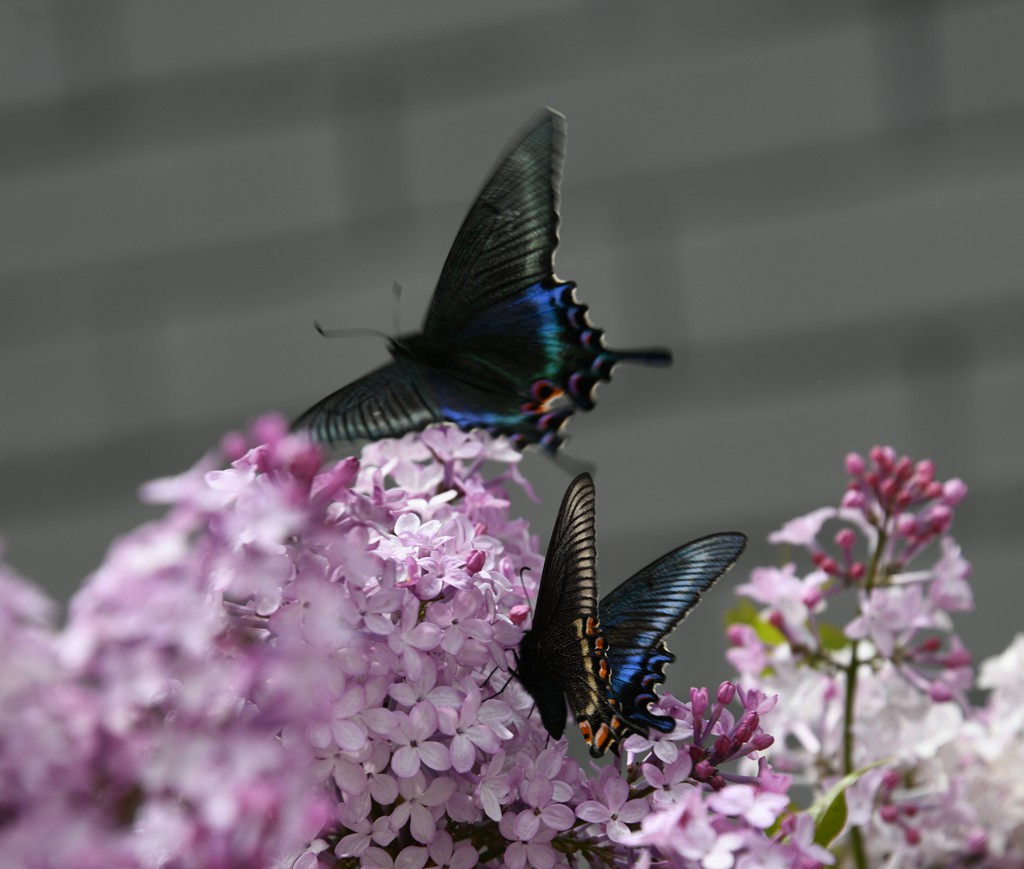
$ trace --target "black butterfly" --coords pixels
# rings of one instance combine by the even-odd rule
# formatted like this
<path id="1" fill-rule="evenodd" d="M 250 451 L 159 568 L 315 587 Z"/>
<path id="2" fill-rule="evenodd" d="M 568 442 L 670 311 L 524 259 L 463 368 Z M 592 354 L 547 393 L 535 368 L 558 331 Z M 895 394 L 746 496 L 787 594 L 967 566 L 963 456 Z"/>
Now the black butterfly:
<path id="1" fill-rule="evenodd" d="M 616 351 L 604 347 L 602 330 L 589 324 L 586 306 L 575 300 L 574 283 L 560 281 L 553 275 L 553 259 L 558 240 L 558 202 L 565 143 L 565 120 L 559 113 L 545 109 L 508 150 L 468 212 L 444 265 L 421 332 L 388 340 L 394 360 L 328 396 L 300 416 L 292 427 L 308 429 L 315 440 L 327 443 L 398 436 L 447 419 L 465 430 L 479 428 L 509 436 L 519 448 L 536 442 L 553 455 L 562 442 L 561 427 L 576 409 L 590 410 L 594 404 L 594 388 L 599 381 L 610 380 L 613 367 L 622 360 L 667 366 L 672 358 L 666 350 Z"/>
<path id="2" fill-rule="evenodd" d="M 736 561 L 747 544 L 742 533 L 721 533 L 695 540 L 654 561 L 597 603 L 595 492 L 590 474 L 577 475 L 565 493 L 547 553 L 531 630 L 526 632 L 520 645 L 517 676 L 536 702 L 544 726 L 554 739 L 562 736 L 566 721 L 566 699 L 594 758 L 603 755 L 609 747 L 618 754 L 618 742 L 627 731 L 648 734 L 651 727 L 666 733 L 674 729 L 674 718 L 652 713 L 648 708 L 657 698 L 655 687 L 664 681 L 664 666 L 676 659 L 663 642 L 701 597 Z"/>

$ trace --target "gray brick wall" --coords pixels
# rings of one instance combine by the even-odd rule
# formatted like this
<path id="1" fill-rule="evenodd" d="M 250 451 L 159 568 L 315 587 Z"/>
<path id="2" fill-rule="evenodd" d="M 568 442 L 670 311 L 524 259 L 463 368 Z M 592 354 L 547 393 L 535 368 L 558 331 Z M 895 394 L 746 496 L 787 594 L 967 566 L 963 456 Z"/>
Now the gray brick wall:
<path id="1" fill-rule="evenodd" d="M 599 463 L 602 574 L 609 585 L 683 539 L 726 527 L 745 529 L 757 539 L 745 566 L 776 557 L 761 540 L 770 528 L 837 495 L 844 452 L 886 441 L 972 484 L 956 530 L 975 571 L 978 612 L 964 619 L 969 643 L 982 656 L 999 650 L 1020 625 L 1024 415 L 1024 65 L 1019 48 L 1024 4 L 991 0 L 822 3 L 810 0 L 681 3 L 267 2 L 248 0 L 8 0 L 0 6 L 0 518 L 11 562 L 65 597 L 96 564 L 110 538 L 151 514 L 134 501 L 139 482 L 185 468 L 225 431 L 270 408 L 293 414 L 386 357 L 379 342 L 319 340 L 311 321 L 392 329 L 394 280 L 406 287 L 399 311 L 404 328 L 418 322 L 461 217 L 501 148 L 537 106 L 553 105 L 570 120 L 559 274 L 574 279 L 615 345 L 667 343 L 678 356 L 670 373 L 622 368 L 593 413 L 573 420 L 571 453 Z M 713 639 L 731 596 L 720 587 L 673 645 L 685 658 Z M 545 537 L 567 475 L 533 454 L 525 462 L 546 503 L 528 509 Z"/>

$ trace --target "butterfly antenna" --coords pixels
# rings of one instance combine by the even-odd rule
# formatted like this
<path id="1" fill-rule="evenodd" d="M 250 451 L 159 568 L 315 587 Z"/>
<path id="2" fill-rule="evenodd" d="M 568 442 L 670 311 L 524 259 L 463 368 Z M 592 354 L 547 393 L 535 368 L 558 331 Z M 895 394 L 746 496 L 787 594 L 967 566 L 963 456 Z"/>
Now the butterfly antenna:
<path id="1" fill-rule="evenodd" d="M 516 672 L 513 669 L 512 673 L 506 681 L 500 690 L 493 694 L 487 699 L 493 699 L 501 695 L 505 691 L 508 686 L 517 676 Z"/>
<path id="2" fill-rule="evenodd" d="M 516 666 L 509 669 L 511 674 L 504 684 L 501 689 L 486 699 L 493 699 L 503 693 L 514 678 L 518 676 L 517 668 L 518 666 L 518 658 L 514 649 L 512 652 L 514 659 L 515 657 Z M 485 685 L 499 668 L 497 665 L 484 681 Z"/>
<path id="3" fill-rule="evenodd" d="M 325 329 L 318 321 L 314 321 L 314 325 L 318 333 L 322 336 L 328 338 L 359 337 L 373 337 L 382 338 L 386 341 L 390 341 L 392 337 L 381 331 L 368 328 Z"/>

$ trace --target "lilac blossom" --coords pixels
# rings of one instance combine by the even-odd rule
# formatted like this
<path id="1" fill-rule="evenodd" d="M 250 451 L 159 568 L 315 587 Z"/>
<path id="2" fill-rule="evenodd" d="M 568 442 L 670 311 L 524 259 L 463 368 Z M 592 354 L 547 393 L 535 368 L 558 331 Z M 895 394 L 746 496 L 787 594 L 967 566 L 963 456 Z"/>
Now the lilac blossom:
<path id="1" fill-rule="evenodd" d="M 727 630 L 739 679 L 680 698 L 664 692 L 652 710 L 675 719 L 672 733 L 628 736 L 619 763 L 583 768 L 566 753 L 575 731 L 552 743 L 527 692 L 510 675 L 543 567 L 536 539 L 525 521 L 509 516 L 509 486 L 529 487 L 517 470 L 519 455 L 506 441 L 445 426 L 364 447 L 360 457 L 325 463 L 319 448 L 268 417 L 249 433 L 226 436 L 220 453 L 179 476 L 146 485 L 145 498 L 169 506 L 165 515 L 118 540 L 72 602 L 65 627 L 56 626 L 53 604 L 0 562 L 0 644 L 8 663 L 0 677 L 0 850 L 9 866 L 325 869 L 354 866 L 403 867 L 659 865 L 718 869 L 833 865 L 1019 865 L 1024 853 L 1024 636 L 983 667 L 977 685 L 991 692 L 984 707 L 973 706 L 971 655 L 953 631 L 953 615 L 972 606 L 968 564 L 949 532 L 967 488 L 960 480 L 939 481 L 930 462 L 913 463 L 885 447 L 846 460 L 852 479 L 840 506 L 819 509 L 777 531 L 774 540 L 807 553 L 809 567 L 757 568 L 740 588 L 750 609 Z M 788 793 L 795 776 L 822 799 L 839 787 L 847 822 L 832 829 L 822 809 L 794 810 Z M 845 593 L 858 609 L 844 625 L 827 622 L 833 600 Z"/>
<path id="2" fill-rule="evenodd" d="M 0 679 L 0 852 L 10 866 L 325 869 L 360 865 L 382 867 L 555 866 L 582 859 L 595 866 L 677 858 L 673 851 L 631 840 L 654 815 L 687 804 L 695 821 L 680 841 L 700 841 L 711 866 L 726 855 L 753 854 L 768 837 L 753 806 L 782 792 L 762 756 L 772 741 L 760 725 L 772 702 L 755 690 L 698 691 L 685 704 L 666 693 L 657 708 L 678 721 L 673 734 L 631 738 L 627 763 L 592 773 L 567 755 L 568 738 L 551 743 L 527 693 L 509 675 L 543 565 L 530 527 L 509 514 L 508 486 L 528 486 L 515 467 L 520 455 L 505 441 L 447 426 L 368 445 L 359 456 L 326 463 L 319 449 L 276 418 L 264 418 L 248 434 L 227 435 L 220 450 L 180 476 L 145 485 L 144 498 L 169 507 L 165 515 L 116 541 L 103 562 L 74 598 L 65 627 L 56 627 L 53 603 L 0 564 L 0 641 L 9 663 Z M 739 814 L 714 810 L 711 794 L 729 795 L 735 781 L 761 795 Z"/>
<path id="3" fill-rule="evenodd" d="M 912 462 L 888 447 L 875 447 L 866 458 L 852 452 L 845 460 L 850 480 L 840 508 L 821 508 L 785 525 L 769 539 L 805 551 L 811 570 L 802 574 L 796 564 L 754 570 L 751 581 L 736 590 L 761 608 L 742 611 L 727 632 L 733 646 L 728 656 L 741 674 L 741 684 L 780 696 L 772 717 L 775 765 L 811 785 L 821 799 L 843 802 L 846 825 L 833 823 L 823 836 L 844 866 L 1011 866 L 1024 862 L 1024 804 L 1021 778 L 1024 694 L 1004 706 L 1005 686 L 1018 693 L 1024 681 L 1024 654 L 1011 650 L 983 667 L 979 686 L 993 690 L 986 706 L 973 706 L 968 694 L 975 686 L 970 654 L 954 631 L 953 614 L 971 609 L 970 567 L 949 532 L 968 489 L 961 480 L 938 481 L 931 461 Z M 813 828 L 827 804 L 784 817 L 778 830 L 803 861 L 826 862 Z M 845 625 L 826 621 L 831 604 L 845 594 L 857 608 Z M 714 809 L 744 813 L 739 790 L 713 796 Z M 1003 680 L 989 678 L 1016 655 Z M 748 800 L 753 811 L 764 796 Z"/>

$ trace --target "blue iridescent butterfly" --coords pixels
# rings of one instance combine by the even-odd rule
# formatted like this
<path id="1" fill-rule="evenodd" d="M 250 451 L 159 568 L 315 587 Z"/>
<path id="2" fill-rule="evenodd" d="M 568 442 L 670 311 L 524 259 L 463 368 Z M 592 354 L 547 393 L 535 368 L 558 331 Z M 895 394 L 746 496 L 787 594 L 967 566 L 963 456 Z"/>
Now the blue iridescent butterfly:
<path id="1" fill-rule="evenodd" d="M 553 738 L 560 738 L 566 725 L 567 702 L 594 757 L 601 757 L 610 747 L 617 755 L 619 740 L 631 732 L 647 735 L 651 728 L 667 734 L 675 727 L 675 719 L 649 710 L 657 698 L 655 687 L 665 681 L 664 667 L 676 659 L 663 642 L 706 591 L 737 561 L 748 540 L 742 533 L 723 533 L 706 536 L 673 550 L 642 569 L 598 603 L 597 594 L 594 484 L 589 474 L 577 475 L 565 493 L 547 553 L 531 629 L 524 634 L 518 655 L 517 676 L 536 702 L 544 726 Z"/>
<path id="2" fill-rule="evenodd" d="M 592 409 L 596 383 L 610 379 L 615 364 L 626 361 L 668 366 L 672 357 L 666 350 L 616 351 L 604 346 L 602 330 L 588 323 L 587 307 L 575 300 L 575 284 L 554 277 L 553 260 L 558 241 L 558 201 L 565 146 L 565 118 L 545 109 L 508 149 L 467 214 L 443 267 L 421 331 L 389 340 L 390 362 L 323 399 L 299 417 L 292 427 L 307 429 L 315 440 L 328 443 L 399 436 L 447 419 L 465 430 L 479 428 L 509 436 L 519 448 L 535 443 L 554 455 L 563 441 L 561 428 L 576 409 Z"/>

